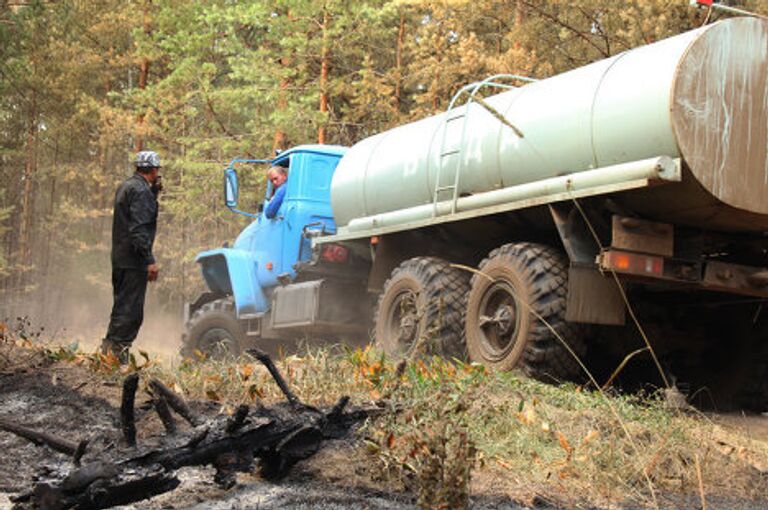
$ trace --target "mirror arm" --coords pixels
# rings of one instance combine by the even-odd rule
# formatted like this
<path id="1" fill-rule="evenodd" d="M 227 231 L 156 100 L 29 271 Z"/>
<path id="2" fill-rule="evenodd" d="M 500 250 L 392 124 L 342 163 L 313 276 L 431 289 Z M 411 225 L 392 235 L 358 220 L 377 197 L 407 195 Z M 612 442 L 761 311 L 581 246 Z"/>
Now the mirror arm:
<path id="1" fill-rule="evenodd" d="M 234 207 L 229 207 L 228 205 L 228 207 L 232 212 L 243 215 L 250 218 L 258 218 L 258 215 L 242 211 Z"/>

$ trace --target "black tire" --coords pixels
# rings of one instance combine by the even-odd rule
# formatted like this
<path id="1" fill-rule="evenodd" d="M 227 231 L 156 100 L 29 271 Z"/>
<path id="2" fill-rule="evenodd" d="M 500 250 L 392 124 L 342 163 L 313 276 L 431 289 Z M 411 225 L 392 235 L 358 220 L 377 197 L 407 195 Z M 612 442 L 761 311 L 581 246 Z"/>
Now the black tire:
<path id="1" fill-rule="evenodd" d="M 464 304 L 469 286 L 469 274 L 441 259 L 432 257 L 417 257 L 405 261 L 392 272 L 378 300 L 375 316 L 375 337 L 377 345 L 390 355 L 397 357 L 411 357 L 416 353 L 433 354 L 462 359 L 466 357 L 462 328 Z"/>
<path id="2" fill-rule="evenodd" d="M 219 359 L 238 356 L 241 352 L 244 344 L 244 336 L 240 325 L 236 319 L 233 300 L 229 298 L 223 298 L 207 303 L 195 311 L 185 326 L 185 331 L 182 338 L 181 356 L 185 358 L 195 359 L 197 350 L 213 359 Z"/>
<path id="3" fill-rule="evenodd" d="M 504 370 L 519 368 L 528 376 L 548 382 L 574 379 L 580 372 L 580 368 L 573 356 L 557 337 L 565 338 L 571 349 L 581 358 L 586 350 L 578 326 L 565 321 L 567 289 L 568 263 L 563 253 L 549 246 L 531 243 L 514 243 L 502 246 L 492 251 L 479 267 L 480 272 L 472 277 L 465 319 L 465 335 L 470 359 L 493 369 Z"/>

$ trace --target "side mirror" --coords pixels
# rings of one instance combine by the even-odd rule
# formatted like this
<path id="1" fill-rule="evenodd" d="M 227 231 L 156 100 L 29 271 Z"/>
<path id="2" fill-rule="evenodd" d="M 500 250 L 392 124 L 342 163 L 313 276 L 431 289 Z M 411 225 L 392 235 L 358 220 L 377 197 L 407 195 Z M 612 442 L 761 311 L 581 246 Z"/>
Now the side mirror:
<path id="1" fill-rule="evenodd" d="M 238 201 L 238 178 L 236 170 L 234 168 L 230 167 L 225 170 L 224 189 L 225 203 L 228 208 L 232 209 L 237 207 Z"/>

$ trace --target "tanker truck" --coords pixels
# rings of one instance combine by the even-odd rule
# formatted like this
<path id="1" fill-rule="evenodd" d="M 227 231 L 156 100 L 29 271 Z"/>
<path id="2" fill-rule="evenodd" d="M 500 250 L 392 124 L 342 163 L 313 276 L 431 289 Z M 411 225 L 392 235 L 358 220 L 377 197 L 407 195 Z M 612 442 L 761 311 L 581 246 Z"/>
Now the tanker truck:
<path id="1" fill-rule="evenodd" d="M 668 329 L 658 336 L 647 334 L 667 371 L 675 364 L 696 364 L 696 352 L 734 344 L 733 335 L 700 342 L 698 332 L 727 321 L 755 340 L 762 335 L 762 303 L 768 294 L 768 21 L 745 17 L 722 21 L 539 81 L 499 75 L 461 88 L 445 112 L 363 139 L 350 148 L 319 145 L 299 146 L 266 160 L 234 159 L 224 172 L 225 202 L 231 210 L 254 219 L 232 246 L 202 252 L 196 257 L 209 290 L 187 305 L 183 352 L 239 352 L 250 345 L 269 347 L 300 338 L 375 341 L 386 353 L 404 355 L 419 351 L 464 358 L 501 370 L 517 368 L 538 379 L 560 380 L 575 377 L 581 369 L 576 359 L 592 348 L 596 330 L 619 331 L 643 314 Z M 238 172 L 263 172 L 268 165 L 283 166 L 288 172 L 286 196 L 275 219 L 240 209 Z M 268 184 L 264 204 L 273 191 Z"/>

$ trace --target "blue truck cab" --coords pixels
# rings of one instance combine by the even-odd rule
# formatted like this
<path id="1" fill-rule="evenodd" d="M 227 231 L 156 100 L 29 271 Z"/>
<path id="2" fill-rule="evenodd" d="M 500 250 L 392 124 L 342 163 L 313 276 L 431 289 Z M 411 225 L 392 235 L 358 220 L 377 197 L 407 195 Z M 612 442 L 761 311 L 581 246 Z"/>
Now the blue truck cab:
<path id="1" fill-rule="evenodd" d="M 266 332 L 271 338 L 281 338 L 288 334 L 307 333 L 311 327 L 330 326 L 327 315 L 318 310 L 320 295 L 328 293 L 329 283 L 321 277 L 297 284 L 297 267 L 313 259 L 311 237 L 336 233 L 330 199 L 330 187 L 334 171 L 347 148 L 327 145 L 302 145 L 288 150 L 269 160 L 234 159 L 224 171 L 225 203 L 231 211 L 252 218 L 252 222 L 241 232 L 232 246 L 203 251 L 196 257 L 209 290 L 185 307 L 186 330 L 184 335 L 182 353 L 189 356 L 194 350 L 216 354 L 223 352 L 238 353 L 251 340 L 263 338 Z M 241 210 L 238 203 L 239 189 L 238 172 L 264 172 L 272 166 L 279 166 L 287 171 L 284 197 L 275 217 L 269 218 L 264 214 L 275 191 L 269 180 L 264 198 L 256 213 Z M 331 283 L 337 292 L 349 292 Z M 276 304 L 280 313 L 273 313 Z"/>

